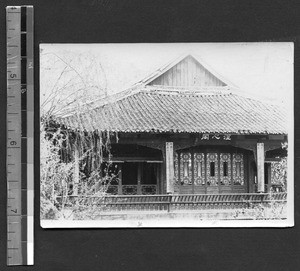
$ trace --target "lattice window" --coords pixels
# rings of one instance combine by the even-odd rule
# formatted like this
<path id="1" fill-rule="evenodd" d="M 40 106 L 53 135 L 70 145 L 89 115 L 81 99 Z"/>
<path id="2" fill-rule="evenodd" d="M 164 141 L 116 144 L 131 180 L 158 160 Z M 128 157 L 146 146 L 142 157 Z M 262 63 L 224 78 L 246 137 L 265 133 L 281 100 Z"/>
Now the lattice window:
<path id="1" fill-rule="evenodd" d="M 236 185 L 244 185 L 244 165 L 243 154 L 233 154 L 233 184 Z"/>
<path id="2" fill-rule="evenodd" d="M 271 162 L 271 184 L 274 185 L 282 185 L 285 183 L 286 175 L 286 171 L 282 162 Z"/>
<path id="3" fill-rule="evenodd" d="M 181 184 L 185 184 L 190 185 L 192 184 L 192 158 L 191 153 L 181 153 L 180 156 L 180 176 Z"/>
<path id="4" fill-rule="evenodd" d="M 206 174 L 207 180 L 207 185 L 213 186 L 217 186 L 218 184 L 218 154 L 216 153 L 207 153 L 207 159 L 206 164 L 207 170 Z"/>
<path id="5" fill-rule="evenodd" d="M 194 153 L 194 184 L 197 185 L 205 185 L 205 170 L 204 157 L 204 153 Z"/>
<path id="6" fill-rule="evenodd" d="M 220 156 L 220 184 L 223 185 L 231 185 L 231 157 L 230 153 L 221 153 Z"/>

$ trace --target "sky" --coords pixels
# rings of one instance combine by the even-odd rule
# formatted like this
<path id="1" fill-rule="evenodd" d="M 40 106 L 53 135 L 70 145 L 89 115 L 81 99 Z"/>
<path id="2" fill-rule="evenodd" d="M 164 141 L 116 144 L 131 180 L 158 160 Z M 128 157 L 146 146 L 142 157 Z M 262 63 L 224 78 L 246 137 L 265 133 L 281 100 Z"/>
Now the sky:
<path id="1" fill-rule="evenodd" d="M 84 67 L 82 56 L 93 57 L 98 64 L 89 66 L 88 71 L 89 79 L 94 78 L 101 87 L 106 89 L 108 94 L 112 94 L 128 88 L 160 67 L 180 56 L 188 53 L 202 59 L 217 72 L 235 85 L 239 87 L 239 91 L 273 102 L 289 104 L 293 101 L 293 43 L 174 43 L 166 44 L 162 43 L 158 44 L 40 44 L 41 60 L 41 92 L 48 92 L 51 83 L 45 83 L 46 81 L 53 82 L 54 74 L 58 72 L 61 66 L 57 65 L 49 67 L 49 57 L 53 57 L 62 59 L 72 56 L 74 69 L 82 70 L 79 72 L 84 78 L 87 71 Z M 43 55 L 48 55 L 47 63 L 43 62 Z M 45 65 L 48 65 L 47 74 L 42 70 Z M 76 57 L 80 55 L 82 60 L 76 62 Z"/>

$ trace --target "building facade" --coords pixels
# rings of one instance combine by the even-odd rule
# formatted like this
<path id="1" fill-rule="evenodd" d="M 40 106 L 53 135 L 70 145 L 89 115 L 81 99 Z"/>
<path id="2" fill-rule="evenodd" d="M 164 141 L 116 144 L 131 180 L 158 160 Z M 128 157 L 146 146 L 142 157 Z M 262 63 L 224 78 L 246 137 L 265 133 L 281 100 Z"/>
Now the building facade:
<path id="1" fill-rule="evenodd" d="M 199 194 L 246 193 L 267 192 L 270 188 L 281 189 L 273 173 L 280 159 L 288 154 L 281 146 L 287 141 L 286 119 L 284 110 L 275 105 L 247 97 L 228 81 L 214 71 L 201 60 L 190 55 L 186 55 L 166 65 L 135 85 L 130 89 L 96 102 L 91 110 L 79 115 L 69 114 L 57 120 L 64 127 L 76 131 L 111 133 L 116 135 L 111 141 L 109 159 L 112 163 L 106 173 L 115 175 L 108 188 L 107 193 L 118 195 L 186 194 Z M 85 171 L 89 163 L 77 167 L 75 175 Z M 81 179 L 75 176 L 75 186 Z M 79 151 L 75 152 L 75 159 Z"/>

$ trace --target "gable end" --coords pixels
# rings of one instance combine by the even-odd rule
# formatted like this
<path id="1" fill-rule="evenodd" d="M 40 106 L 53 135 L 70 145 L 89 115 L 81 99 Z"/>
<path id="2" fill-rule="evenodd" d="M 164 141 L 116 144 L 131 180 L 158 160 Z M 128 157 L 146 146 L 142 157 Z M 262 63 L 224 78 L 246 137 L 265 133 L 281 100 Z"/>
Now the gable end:
<path id="1" fill-rule="evenodd" d="M 224 86 L 228 85 L 215 76 L 193 57 L 189 55 L 183 59 L 178 63 L 156 78 L 148 83 L 147 85 L 159 85 L 175 87 L 205 87 Z"/>

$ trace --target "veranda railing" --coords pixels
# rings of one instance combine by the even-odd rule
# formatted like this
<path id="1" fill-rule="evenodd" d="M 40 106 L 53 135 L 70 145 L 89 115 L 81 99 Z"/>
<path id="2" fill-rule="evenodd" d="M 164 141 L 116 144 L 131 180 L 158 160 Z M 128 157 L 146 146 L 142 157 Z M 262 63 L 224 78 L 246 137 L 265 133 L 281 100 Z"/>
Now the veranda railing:
<path id="1" fill-rule="evenodd" d="M 104 211 L 162 211 L 171 212 L 177 210 L 190 210 L 213 209 L 250 208 L 258 204 L 268 204 L 278 202 L 282 202 L 283 203 L 287 201 L 287 193 L 283 192 L 278 193 L 256 193 L 222 194 L 190 194 L 168 195 L 115 195 L 93 196 L 77 196 L 69 195 L 67 201 L 70 205 L 78 202 L 82 205 L 96 205 Z M 57 197 L 58 201 L 59 201 L 61 197 Z"/>

